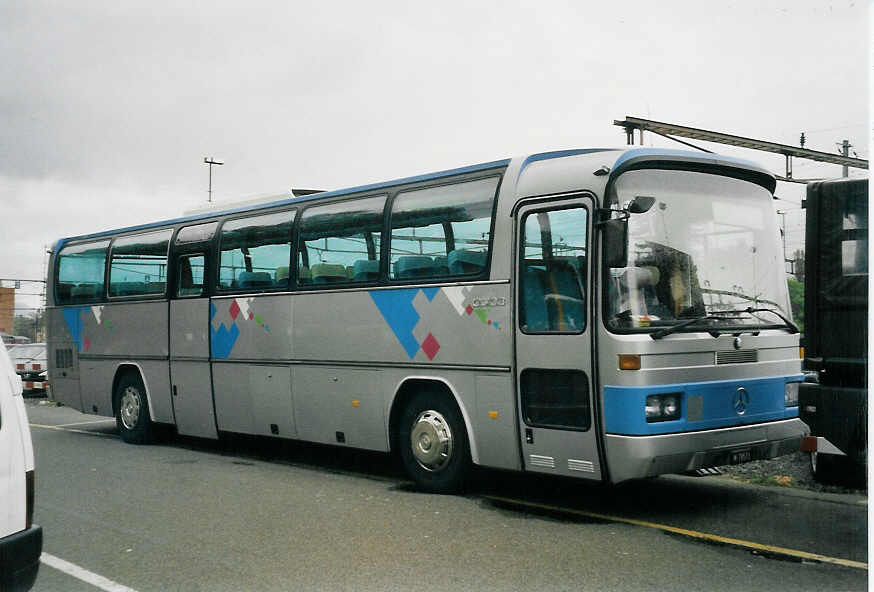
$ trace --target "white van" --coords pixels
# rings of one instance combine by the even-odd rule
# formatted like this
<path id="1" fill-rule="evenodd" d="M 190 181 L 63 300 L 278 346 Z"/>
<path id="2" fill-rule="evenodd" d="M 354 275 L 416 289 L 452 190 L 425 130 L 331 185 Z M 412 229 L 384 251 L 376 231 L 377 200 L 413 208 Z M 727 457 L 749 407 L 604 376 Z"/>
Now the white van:
<path id="1" fill-rule="evenodd" d="M 42 528 L 33 523 L 35 475 L 34 470 L 34 455 L 28 421 L 22 395 L 22 383 L 11 362 L 4 345 L 0 342 L 0 590 L 27 590 L 31 588 L 37 575 L 42 547 Z"/>

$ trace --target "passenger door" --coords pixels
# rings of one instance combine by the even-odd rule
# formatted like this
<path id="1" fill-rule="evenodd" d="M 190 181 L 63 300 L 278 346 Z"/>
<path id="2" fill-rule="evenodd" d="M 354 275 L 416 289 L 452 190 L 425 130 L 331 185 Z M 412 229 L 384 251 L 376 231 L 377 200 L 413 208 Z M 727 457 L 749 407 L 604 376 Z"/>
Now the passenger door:
<path id="1" fill-rule="evenodd" d="M 545 202 L 540 201 L 519 207 L 516 214 L 517 259 L 516 278 L 516 378 L 522 454 L 525 470 L 593 479 L 601 478 L 593 404 L 591 336 L 593 329 L 589 291 L 591 276 L 589 260 L 593 205 L 591 197 L 577 196 Z"/>
<path id="2" fill-rule="evenodd" d="M 170 369 L 173 406 L 178 434 L 217 439 L 210 362 L 210 300 L 205 294 L 206 256 L 202 253 L 175 255 L 174 268 L 176 272 L 174 295 L 170 302 Z"/>

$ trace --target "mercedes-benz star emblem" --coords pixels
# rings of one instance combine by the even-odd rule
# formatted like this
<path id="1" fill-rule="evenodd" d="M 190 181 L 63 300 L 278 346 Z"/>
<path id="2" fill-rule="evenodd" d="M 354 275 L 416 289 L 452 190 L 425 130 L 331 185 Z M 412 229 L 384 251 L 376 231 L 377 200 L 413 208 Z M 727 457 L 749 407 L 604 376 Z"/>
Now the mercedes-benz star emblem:
<path id="1" fill-rule="evenodd" d="M 736 392 L 734 399 L 734 406 L 735 412 L 739 415 L 743 415 L 749 406 L 750 398 L 749 392 L 743 387 L 739 387 Z"/>
<path id="2" fill-rule="evenodd" d="M 735 350 L 740 350 L 742 346 L 742 341 L 740 337 L 735 337 L 733 344 Z"/>

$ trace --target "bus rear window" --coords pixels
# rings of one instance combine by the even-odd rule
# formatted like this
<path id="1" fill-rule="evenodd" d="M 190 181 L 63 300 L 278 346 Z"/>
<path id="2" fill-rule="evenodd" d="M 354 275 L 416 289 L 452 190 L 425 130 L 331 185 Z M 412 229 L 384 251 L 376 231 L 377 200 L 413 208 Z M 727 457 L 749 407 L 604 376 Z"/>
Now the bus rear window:
<path id="1" fill-rule="evenodd" d="M 56 287 L 56 304 L 62 305 L 67 304 L 93 302 L 102 299 L 104 291 L 104 282 L 106 257 L 109 240 L 67 246 L 62 248 L 58 256 L 57 274 L 55 283 Z"/>

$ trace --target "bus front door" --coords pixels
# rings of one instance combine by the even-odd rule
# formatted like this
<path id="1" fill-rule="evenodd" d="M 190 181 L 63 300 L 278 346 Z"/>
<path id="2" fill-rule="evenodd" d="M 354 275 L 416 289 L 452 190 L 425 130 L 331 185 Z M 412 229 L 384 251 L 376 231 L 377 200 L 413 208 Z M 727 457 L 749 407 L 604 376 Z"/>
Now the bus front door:
<path id="1" fill-rule="evenodd" d="M 593 404 L 592 371 L 592 332 L 594 328 L 591 316 L 589 248 L 592 223 L 593 202 L 590 197 L 577 195 L 524 205 L 517 210 L 516 225 L 517 247 L 516 292 L 516 375 L 522 456 L 525 470 L 601 480 Z"/>
<path id="2" fill-rule="evenodd" d="M 181 279 L 177 281 L 176 297 L 170 301 L 170 366 L 172 398 L 176 425 L 179 434 L 214 439 L 218 437 L 215 416 L 210 363 L 209 315 L 210 300 L 202 294 L 202 272 L 204 264 L 202 255 L 184 255 L 178 257 L 176 269 L 180 270 Z"/>

